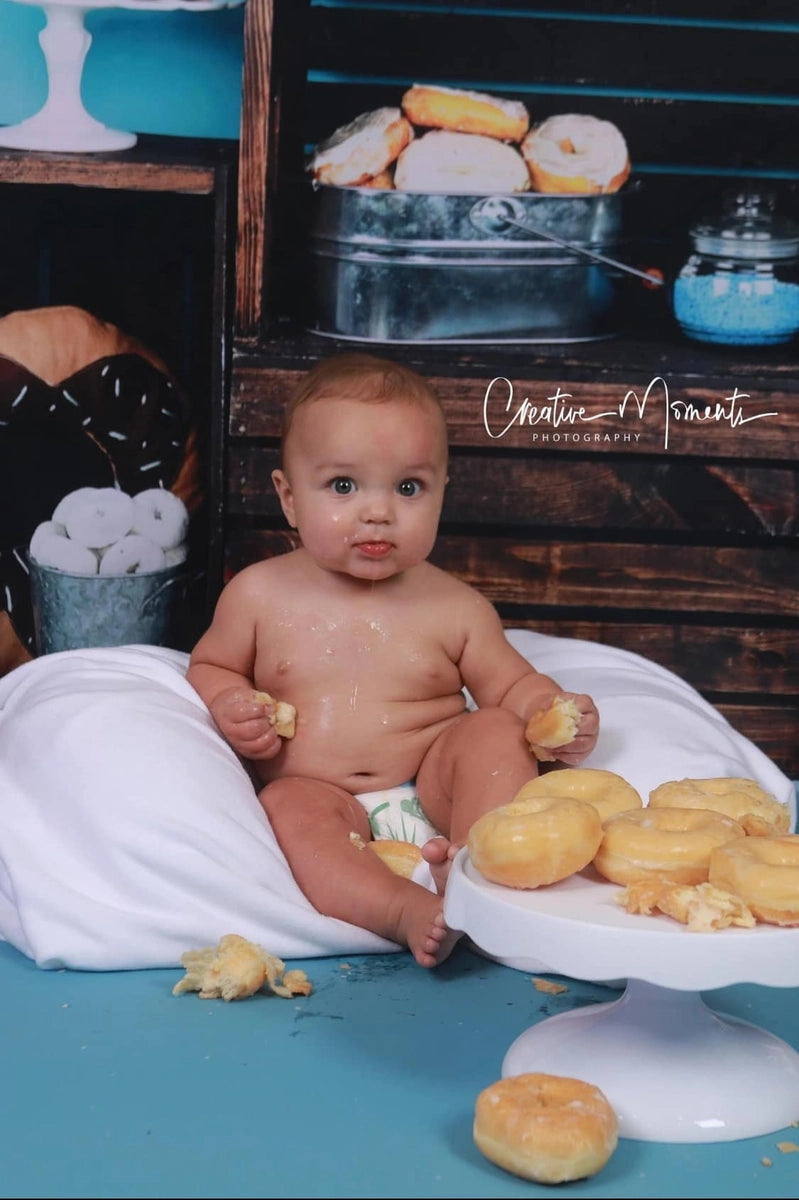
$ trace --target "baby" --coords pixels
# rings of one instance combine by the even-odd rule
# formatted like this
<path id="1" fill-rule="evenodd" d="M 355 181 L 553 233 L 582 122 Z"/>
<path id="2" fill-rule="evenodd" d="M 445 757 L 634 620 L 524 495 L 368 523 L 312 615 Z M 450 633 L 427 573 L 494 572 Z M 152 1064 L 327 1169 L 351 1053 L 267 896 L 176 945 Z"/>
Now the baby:
<path id="1" fill-rule="evenodd" d="M 221 593 L 211 625 L 192 651 L 188 675 L 232 749 L 252 763 L 263 786 L 258 796 L 299 886 L 317 910 L 408 946 L 421 966 L 432 968 L 448 956 L 459 934 L 445 926 L 442 895 L 451 857 L 479 815 L 509 801 L 538 770 L 524 735 L 527 720 L 557 695 L 569 695 L 581 713 L 576 737 L 556 754 L 565 765 L 578 765 L 596 744 L 599 718 L 591 697 L 564 693 L 552 679 L 537 672 L 508 642 L 495 609 L 479 592 L 426 561 L 434 547 L 447 479 L 448 451 L 444 412 L 425 380 L 402 366 L 367 355 L 345 354 L 323 361 L 305 376 L 286 406 L 281 467 L 271 475 L 287 522 L 300 534 L 300 549 L 250 565 L 235 576 Z M 438 892 L 395 873 L 362 845 L 373 835 L 361 795 L 414 779 L 423 810 L 440 835 L 423 846 Z M 287 700 L 297 709 L 296 735 L 281 740 L 253 689 Z M 467 712 L 464 686 L 478 707 Z"/>

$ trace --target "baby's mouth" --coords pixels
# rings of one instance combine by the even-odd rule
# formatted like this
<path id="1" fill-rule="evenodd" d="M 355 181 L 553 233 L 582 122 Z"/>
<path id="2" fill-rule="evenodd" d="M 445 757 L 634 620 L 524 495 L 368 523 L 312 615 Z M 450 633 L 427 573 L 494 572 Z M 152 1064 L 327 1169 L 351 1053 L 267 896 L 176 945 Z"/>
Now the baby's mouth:
<path id="1" fill-rule="evenodd" d="M 356 548 L 361 552 L 370 557 L 379 558 L 384 556 L 389 553 L 392 548 L 392 543 L 384 541 L 365 541 L 356 544 Z"/>

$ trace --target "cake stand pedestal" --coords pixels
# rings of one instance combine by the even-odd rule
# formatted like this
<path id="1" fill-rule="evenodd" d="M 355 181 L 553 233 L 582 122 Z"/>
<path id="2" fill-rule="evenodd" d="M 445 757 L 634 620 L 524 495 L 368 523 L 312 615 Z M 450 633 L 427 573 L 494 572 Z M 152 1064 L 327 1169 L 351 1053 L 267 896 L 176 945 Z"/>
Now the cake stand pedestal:
<path id="1" fill-rule="evenodd" d="M 697 934 L 666 917 L 629 915 L 613 898 L 620 888 L 601 880 L 591 869 L 546 888 L 523 892 L 491 884 L 480 876 L 462 848 L 452 866 L 445 899 L 445 918 L 452 927 L 462 930 L 486 953 L 519 969 L 550 972 L 592 981 L 628 980 L 621 998 L 547 1018 L 522 1033 L 510 1046 L 501 1065 L 503 1077 L 532 1071 L 579 1077 L 600 1087 L 618 1114 L 621 1136 L 637 1140 L 668 1142 L 729 1141 L 771 1133 L 786 1128 L 799 1117 L 799 1055 L 789 1044 L 758 1026 L 709 1009 L 699 991 L 745 982 L 784 987 L 799 986 L 799 930 L 765 926 Z"/>
<path id="2" fill-rule="evenodd" d="M 45 58 L 48 81 L 48 94 L 45 104 L 37 113 L 14 125 L 0 127 L 0 146 L 21 149 L 76 152 L 121 150 L 132 147 L 138 141 L 135 133 L 110 128 L 90 115 L 83 105 L 81 94 L 82 68 L 93 38 L 85 28 L 85 14 L 95 9 L 114 8 L 159 12 L 176 10 L 207 11 L 236 6 L 245 0 L 15 0 L 44 10 L 47 22 L 38 37 Z"/>

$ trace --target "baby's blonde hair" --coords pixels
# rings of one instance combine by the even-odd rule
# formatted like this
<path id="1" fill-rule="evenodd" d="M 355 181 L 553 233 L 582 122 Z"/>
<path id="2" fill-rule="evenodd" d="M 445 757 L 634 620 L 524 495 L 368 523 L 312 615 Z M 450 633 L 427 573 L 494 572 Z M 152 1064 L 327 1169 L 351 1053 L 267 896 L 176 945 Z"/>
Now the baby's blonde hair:
<path id="1" fill-rule="evenodd" d="M 401 402 L 422 407 L 439 415 L 446 435 L 444 415 L 439 399 L 424 378 L 412 370 L 395 362 L 363 353 L 346 353 L 322 360 L 305 375 L 288 399 L 284 410 L 282 436 L 284 447 L 296 412 L 303 405 L 325 399 L 350 399 L 366 403 Z"/>

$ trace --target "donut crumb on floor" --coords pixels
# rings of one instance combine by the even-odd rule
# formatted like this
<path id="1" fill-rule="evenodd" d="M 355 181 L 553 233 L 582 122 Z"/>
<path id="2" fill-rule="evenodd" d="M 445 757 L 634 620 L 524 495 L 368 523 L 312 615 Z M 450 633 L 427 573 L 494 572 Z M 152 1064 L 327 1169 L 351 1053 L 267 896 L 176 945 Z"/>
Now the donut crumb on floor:
<path id="1" fill-rule="evenodd" d="M 775 1144 L 782 1154 L 786 1154 L 788 1153 L 799 1152 L 799 1144 L 791 1141 L 782 1141 Z"/>
<path id="2" fill-rule="evenodd" d="M 272 992 L 284 998 L 311 994 L 312 986 L 304 971 L 296 969 L 286 971 L 284 962 L 258 945 L 236 934 L 222 936 L 217 946 L 187 951 L 180 957 L 187 974 L 172 989 L 174 996 L 189 991 L 197 991 L 201 999 L 218 998 L 228 1001 L 250 997 L 267 985 Z"/>
<path id="3" fill-rule="evenodd" d="M 568 991 L 568 986 L 538 977 L 533 977 L 532 981 L 537 991 L 557 995 Z"/>
<path id="4" fill-rule="evenodd" d="M 761 1159 L 761 1164 L 765 1167 L 771 1167 L 773 1164 L 772 1159 L 764 1155 Z"/>

